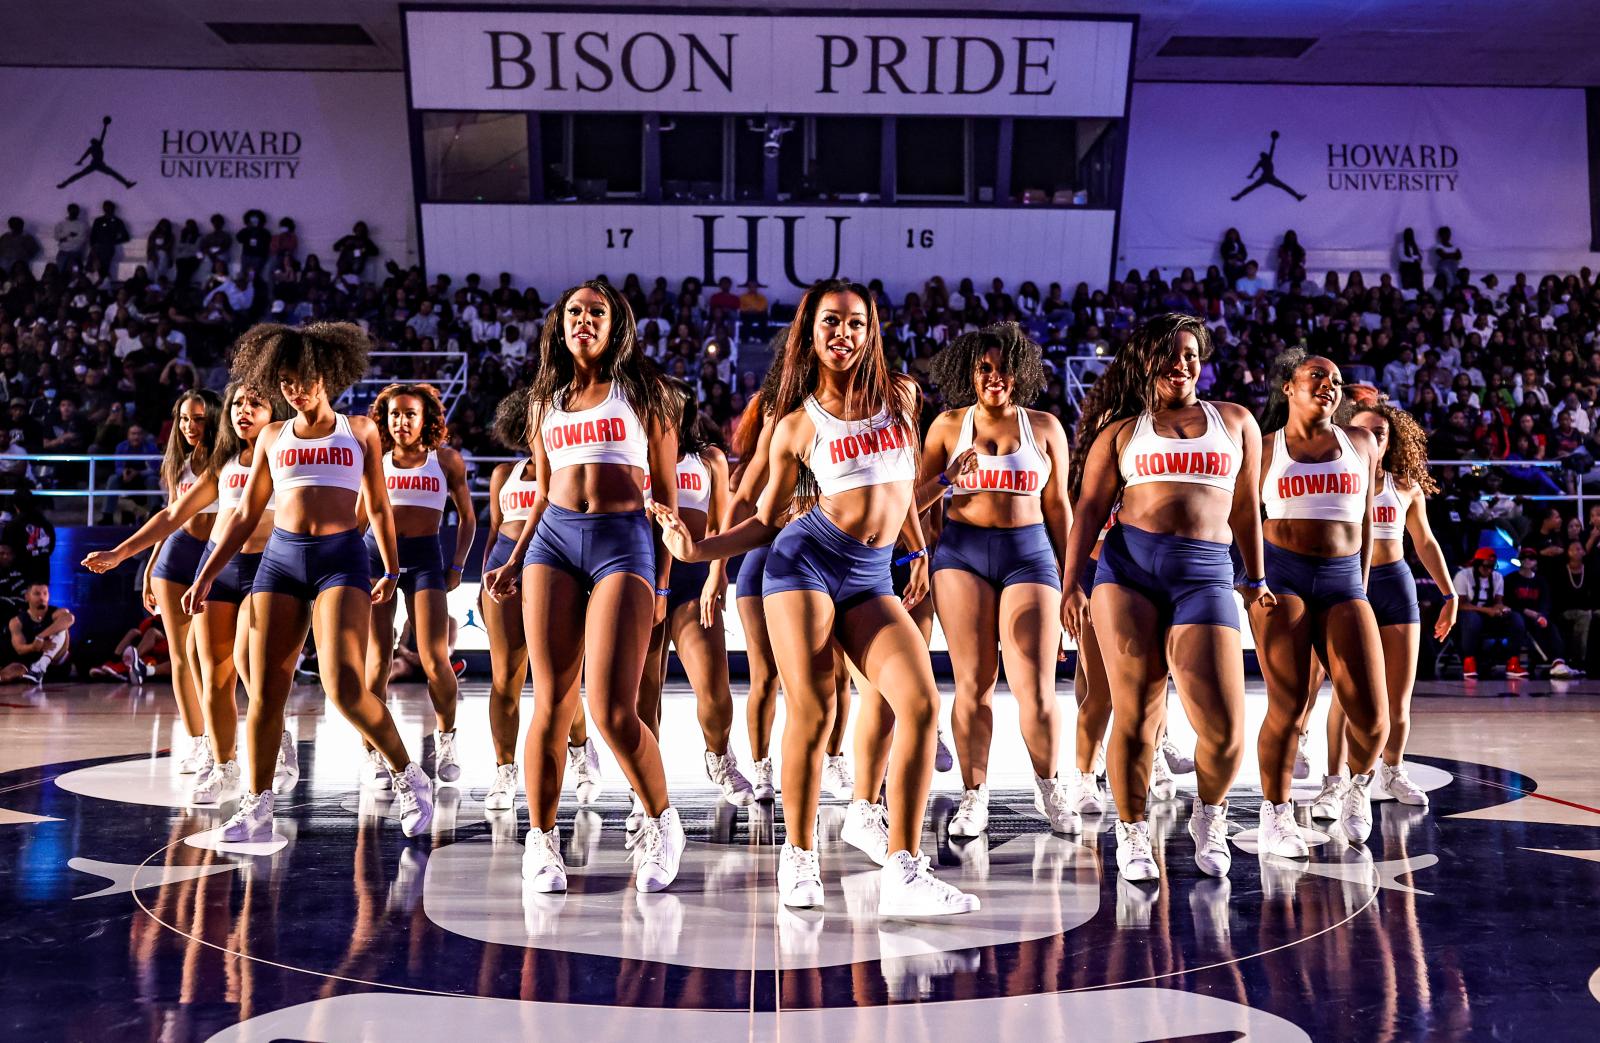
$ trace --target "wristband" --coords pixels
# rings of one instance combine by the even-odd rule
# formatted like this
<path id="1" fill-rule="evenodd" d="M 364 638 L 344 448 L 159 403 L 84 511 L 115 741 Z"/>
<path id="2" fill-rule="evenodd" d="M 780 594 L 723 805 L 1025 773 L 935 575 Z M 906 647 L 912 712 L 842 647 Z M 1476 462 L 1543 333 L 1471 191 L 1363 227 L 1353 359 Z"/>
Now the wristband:
<path id="1" fill-rule="evenodd" d="M 400 578 L 400 573 L 385 572 L 382 577 L 387 580 L 396 581 Z"/>
<path id="2" fill-rule="evenodd" d="M 461 565 L 455 565 L 453 564 L 449 566 L 450 570 L 459 573 L 463 573 L 465 567 Z"/>
<path id="3" fill-rule="evenodd" d="M 1453 600 L 1458 596 L 1454 593 L 1452 593 L 1442 597 L 1442 601 L 1448 601 Z"/>
<path id="4" fill-rule="evenodd" d="M 1266 587 L 1267 581 L 1265 577 L 1253 580 L 1247 578 L 1241 585 L 1247 589 L 1257 590 Z"/>
<path id="5" fill-rule="evenodd" d="M 938 478 L 938 482 L 941 487 L 949 487 L 953 484 L 942 471 Z"/>
<path id="6" fill-rule="evenodd" d="M 656 596 L 661 597 L 669 597 L 671 593 L 671 588 L 662 588 L 656 587 L 655 592 Z"/>
<path id="7" fill-rule="evenodd" d="M 926 556 L 928 552 L 926 547 L 913 551 L 901 557 L 894 559 L 893 564 L 896 566 L 904 566 L 913 561 Z"/>

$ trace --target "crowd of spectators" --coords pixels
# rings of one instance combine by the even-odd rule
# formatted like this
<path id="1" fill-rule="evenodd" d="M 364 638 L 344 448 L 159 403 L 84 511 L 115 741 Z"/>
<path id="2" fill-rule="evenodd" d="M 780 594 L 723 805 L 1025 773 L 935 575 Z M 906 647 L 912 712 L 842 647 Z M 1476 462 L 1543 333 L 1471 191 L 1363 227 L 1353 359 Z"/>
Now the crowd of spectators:
<path id="1" fill-rule="evenodd" d="M 1600 479 L 1590 468 L 1600 452 L 1600 295 L 1590 270 L 1558 275 L 1475 276 L 1449 229 L 1437 229 L 1426 252 L 1410 228 L 1399 239 L 1392 271 L 1307 273 L 1307 245 L 1291 230 L 1260 259 L 1229 229 L 1212 264 L 1167 275 L 1135 270 L 1103 287 L 929 278 L 919 289 L 891 296 L 873 279 L 890 364 L 924 383 L 927 421 L 942 407 L 929 376 L 933 354 L 961 332 L 1006 319 L 1022 323 L 1043 347 L 1050 378 L 1039 405 L 1074 425 L 1075 387 L 1091 381 L 1143 316 L 1176 309 L 1205 317 L 1217 349 L 1201 370 L 1200 394 L 1260 408 L 1268 398 L 1268 365 L 1279 352 L 1296 345 L 1336 361 L 1349 381 L 1369 382 L 1414 415 L 1429 436 L 1429 448 L 1436 467 L 1442 489 L 1431 508 L 1451 561 L 1464 561 L 1492 529 L 1512 548 L 1545 525 L 1536 496 L 1563 496 Z M 169 404 L 189 386 L 221 386 L 232 339 L 253 321 L 353 320 L 367 326 L 383 351 L 374 377 L 437 380 L 455 364 L 438 352 L 468 353 L 471 375 L 453 406 L 452 442 L 469 456 L 500 455 L 487 430 L 497 402 L 532 375 L 550 287 L 518 286 L 510 275 L 432 276 L 381 255 L 365 224 L 357 222 L 326 259 L 301 251 L 292 218 L 252 210 L 238 218 L 162 221 L 145 233 L 141 264 L 121 258 L 132 235 L 109 202 L 90 223 L 74 204 L 49 232 L 50 249 L 17 217 L 0 236 L 0 475 L 0 485 L 83 483 L 83 468 L 6 459 L 28 453 L 157 453 L 170 428 Z M 761 381 L 766 339 L 791 315 L 793 300 L 769 299 L 761 285 L 620 274 L 620 290 L 634 308 L 646 354 L 697 388 L 704 413 L 730 443 L 741 412 Z M 114 492 L 155 488 L 155 467 L 129 465 L 97 470 L 97 480 Z M 1600 530 L 1592 520 L 1560 516 L 1591 554 Z M 113 520 L 129 520 L 142 500 L 112 495 Z M 1473 467 L 1479 459 L 1513 466 Z M 1565 545 L 1546 552 L 1565 561 Z"/>

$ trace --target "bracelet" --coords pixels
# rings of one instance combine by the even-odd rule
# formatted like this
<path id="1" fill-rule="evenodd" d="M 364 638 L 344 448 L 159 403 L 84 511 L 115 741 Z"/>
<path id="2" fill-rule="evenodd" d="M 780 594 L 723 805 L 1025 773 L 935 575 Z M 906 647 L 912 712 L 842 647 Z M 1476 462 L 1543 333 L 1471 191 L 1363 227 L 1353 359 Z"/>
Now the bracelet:
<path id="1" fill-rule="evenodd" d="M 1448 601 L 1453 600 L 1458 596 L 1454 593 L 1451 593 L 1442 597 L 1442 601 Z"/>
<path id="2" fill-rule="evenodd" d="M 669 597 L 671 593 L 671 588 L 662 588 L 656 587 L 655 592 L 656 596 L 661 597 Z"/>
<path id="3" fill-rule="evenodd" d="M 915 560 L 926 556 L 928 552 L 927 548 L 925 547 L 914 551 L 893 560 L 894 566 L 904 566 Z"/>
<path id="4" fill-rule="evenodd" d="M 387 580 L 396 581 L 400 578 L 400 573 L 396 572 L 395 573 L 385 572 L 383 578 Z"/>
<path id="5" fill-rule="evenodd" d="M 1258 579 L 1246 579 L 1241 585 L 1247 589 L 1257 590 L 1266 587 L 1267 581 L 1265 577 Z"/>
<path id="6" fill-rule="evenodd" d="M 464 566 L 460 565 L 455 565 L 453 564 L 449 566 L 450 570 L 459 573 L 464 573 Z"/>
<path id="7" fill-rule="evenodd" d="M 949 487 L 953 484 L 949 478 L 942 472 L 941 473 L 938 478 L 938 482 L 941 487 Z"/>

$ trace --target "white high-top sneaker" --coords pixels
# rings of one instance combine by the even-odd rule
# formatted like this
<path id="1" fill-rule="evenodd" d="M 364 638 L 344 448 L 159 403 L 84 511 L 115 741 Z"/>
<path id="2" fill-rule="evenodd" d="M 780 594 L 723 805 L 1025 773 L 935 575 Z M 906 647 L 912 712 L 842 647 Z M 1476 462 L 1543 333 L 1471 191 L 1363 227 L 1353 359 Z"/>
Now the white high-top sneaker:
<path id="1" fill-rule="evenodd" d="M 433 790 L 431 781 L 418 764 L 410 761 L 402 773 L 393 775 L 393 784 L 403 832 L 408 837 L 415 837 L 427 831 L 433 819 Z"/>
<path id="2" fill-rule="evenodd" d="M 389 790 L 392 784 L 392 771 L 381 753 L 375 749 L 368 749 L 361 766 L 360 775 L 360 783 L 363 788 L 378 790 Z"/>
<path id="3" fill-rule="evenodd" d="M 1057 778 L 1036 778 L 1034 806 L 1049 821 L 1052 832 L 1073 835 L 1082 833 L 1082 820 L 1069 795 L 1069 787 Z"/>
<path id="4" fill-rule="evenodd" d="M 202 806 L 214 805 L 225 799 L 230 799 L 238 794 L 240 787 L 240 767 L 237 759 L 223 763 L 214 765 L 205 776 L 197 777 L 190 792 L 190 804 Z"/>
<path id="5" fill-rule="evenodd" d="M 514 762 L 497 766 L 495 779 L 485 799 L 484 806 L 486 811 L 502 811 L 514 809 L 516 792 L 518 787 L 518 767 Z"/>
<path id="6" fill-rule="evenodd" d="M 1231 853 L 1228 844 L 1227 817 L 1227 802 L 1217 805 L 1205 805 L 1198 795 L 1194 798 L 1188 828 L 1196 847 L 1194 856 L 1196 865 L 1206 875 L 1214 877 L 1225 877 L 1231 867 Z"/>
<path id="7" fill-rule="evenodd" d="M 461 773 L 456 751 L 456 731 L 445 732 L 436 730 L 434 734 L 435 746 L 435 775 L 440 782 L 453 783 L 459 780 Z"/>
<path id="8" fill-rule="evenodd" d="M 981 906 L 978 897 L 964 892 L 932 875 L 927 856 L 914 856 L 906 850 L 892 852 L 880 873 L 878 912 L 880 917 L 927 917 L 951 915 L 977 911 Z"/>
<path id="9" fill-rule="evenodd" d="M 188 749 L 178 763 L 176 768 L 177 774 L 197 774 L 203 777 L 215 763 L 207 735 L 190 736 Z"/>
<path id="10" fill-rule="evenodd" d="M 735 806 L 747 806 L 756 800 L 753 786 L 738 769 L 736 756 L 730 748 L 725 754 L 718 755 L 708 750 L 703 755 L 708 778 L 720 787 L 722 799 Z"/>
<path id="11" fill-rule="evenodd" d="M 1333 775 L 1324 775 L 1321 789 L 1311 803 L 1311 816 L 1313 820 L 1332 820 L 1338 817 L 1341 795 L 1345 779 L 1340 773 Z"/>
<path id="12" fill-rule="evenodd" d="M 1151 762 L 1152 768 L 1149 785 L 1150 798 L 1157 801 L 1171 800 L 1176 794 L 1177 790 L 1176 781 L 1169 770 L 1166 758 L 1159 749 L 1154 754 Z"/>
<path id="13" fill-rule="evenodd" d="M 977 788 L 964 791 L 957 809 L 949 821 L 948 831 L 951 836 L 964 838 L 975 837 L 987 830 L 988 818 L 988 790 L 986 784 L 980 784 Z"/>
<path id="14" fill-rule="evenodd" d="M 1163 734 L 1158 753 L 1166 760 L 1169 771 L 1173 774 L 1188 774 L 1194 772 L 1195 765 L 1192 758 L 1184 755 L 1169 735 Z"/>
<path id="15" fill-rule="evenodd" d="M 1102 814 L 1106 806 L 1106 796 L 1101 777 L 1092 772 L 1086 774 L 1073 769 L 1068 776 L 1069 785 L 1075 784 L 1079 794 L 1077 809 L 1081 814 Z"/>
<path id="16" fill-rule="evenodd" d="M 262 793 L 247 793 L 241 796 L 236 812 L 222 828 L 221 839 L 229 843 L 264 842 L 273 838 L 273 819 L 274 795 L 269 791 Z"/>
<path id="17" fill-rule="evenodd" d="M 1123 879 L 1133 882 L 1153 881 L 1159 879 L 1160 873 L 1158 865 L 1154 857 L 1148 821 L 1124 822 L 1119 820 L 1116 824 L 1115 831 L 1117 842 L 1117 860 L 1119 872 Z"/>
<path id="18" fill-rule="evenodd" d="M 786 842 L 781 851 L 778 872 L 778 887 L 782 904 L 791 908 L 817 908 L 823 905 L 824 897 L 818 854 L 813 850 L 806 850 Z"/>
<path id="19" fill-rule="evenodd" d="M 775 798 L 776 792 L 774 781 L 774 765 L 770 756 L 753 762 L 753 792 L 756 801 L 769 801 Z"/>
<path id="20" fill-rule="evenodd" d="M 299 778 L 298 754 L 293 735 L 289 730 L 285 729 L 280 738 L 280 745 L 276 759 L 272 787 L 275 794 L 283 794 L 293 789 Z"/>
<path id="21" fill-rule="evenodd" d="M 826 755 L 822 785 L 836 800 L 847 800 L 852 797 L 854 785 L 852 776 L 843 754 L 836 756 Z"/>
<path id="22" fill-rule="evenodd" d="M 1380 762 L 1378 769 L 1378 784 L 1400 803 L 1415 806 L 1426 806 L 1430 803 L 1428 795 L 1410 779 L 1403 762 L 1392 766 Z"/>
<path id="23" fill-rule="evenodd" d="M 1353 775 L 1342 791 L 1339 821 L 1347 837 L 1354 843 L 1364 843 L 1370 835 L 1372 827 L 1372 814 L 1369 790 L 1372 779 L 1371 773 Z"/>
<path id="24" fill-rule="evenodd" d="M 641 834 L 634 848 L 636 870 L 635 887 L 640 892 L 658 892 L 669 886 L 677 876 L 686 841 L 676 808 L 668 807 L 656 818 L 647 818 L 641 828 Z"/>
<path id="25" fill-rule="evenodd" d="M 537 893 L 563 892 L 567 890 L 567 872 L 560 848 L 559 829 L 546 831 L 535 827 L 530 829 L 525 838 L 521 873 L 524 887 L 528 890 Z"/>
<path id="26" fill-rule="evenodd" d="M 1309 857 L 1309 849 L 1301 833 L 1295 817 L 1295 809 L 1292 800 L 1275 805 L 1264 799 L 1261 807 L 1257 841 L 1259 850 L 1267 854 L 1294 859 L 1304 859 Z"/>
<path id="27" fill-rule="evenodd" d="M 840 836 L 842 840 L 866 854 L 879 866 L 884 865 L 888 855 L 888 831 L 886 819 L 886 811 L 882 805 L 862 800 L 852 800 L 846 809 Z"/>
<path id="28" fill-rule="evenodd" d="M 598 753 L 593 740 L 589 737 L 581 747 L 568 746 L 568 772 L 572 778 L 578 804 L 582 807 L 592 806 L 604 792 Z"/>

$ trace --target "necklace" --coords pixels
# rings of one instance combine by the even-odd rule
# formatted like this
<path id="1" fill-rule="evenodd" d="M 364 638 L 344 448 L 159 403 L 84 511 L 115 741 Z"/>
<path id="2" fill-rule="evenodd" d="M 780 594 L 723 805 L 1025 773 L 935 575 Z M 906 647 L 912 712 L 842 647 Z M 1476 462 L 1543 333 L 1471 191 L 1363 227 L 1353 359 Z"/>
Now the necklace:
<path id="1" fill-rule="evenodd" d="M 1581 589 L 1583 585 L 1586 571 L 1586 566 L 1581 566 L 1575 573 L 1569 568 L 1567 571 L 1570 586 L 1574 589 Z M 1576 579 L 1573 578 L 1576 574 Z"/>

